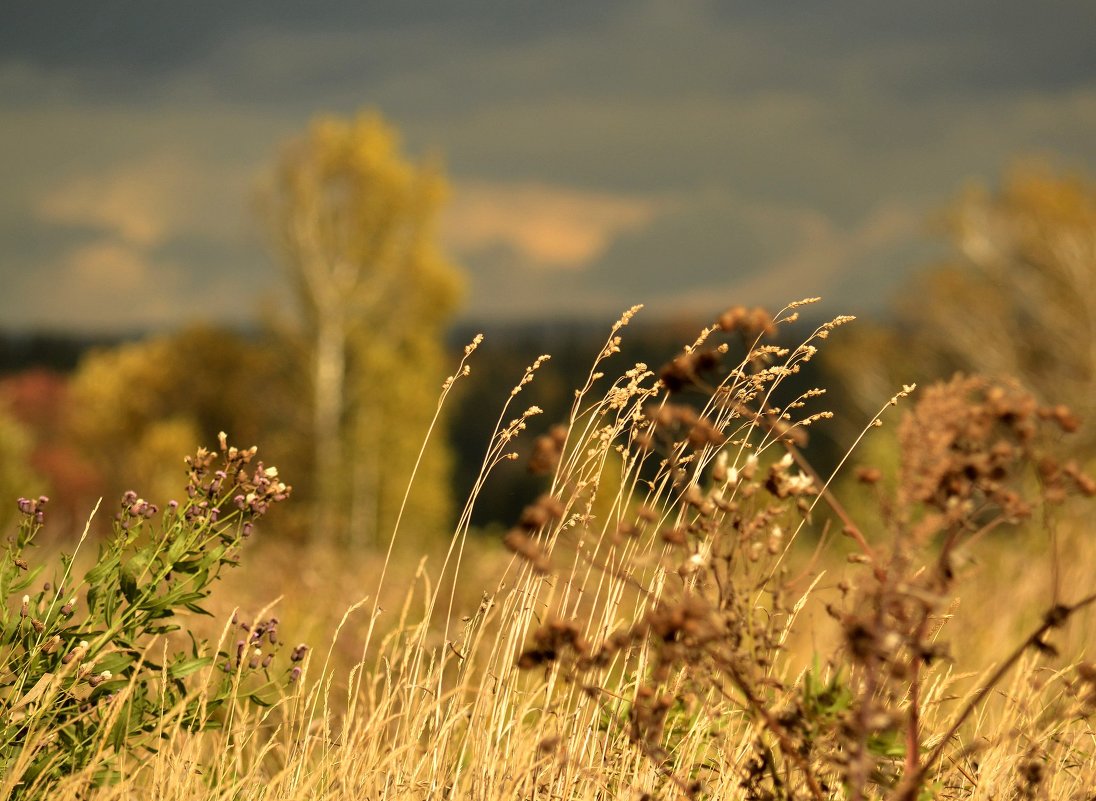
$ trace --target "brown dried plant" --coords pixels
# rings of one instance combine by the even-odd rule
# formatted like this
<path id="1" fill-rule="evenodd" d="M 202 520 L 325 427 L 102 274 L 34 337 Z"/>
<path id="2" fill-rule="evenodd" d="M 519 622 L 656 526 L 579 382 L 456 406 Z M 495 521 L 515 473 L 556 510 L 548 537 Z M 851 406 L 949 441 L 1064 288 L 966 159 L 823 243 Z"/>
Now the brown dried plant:
<path id="1" fill-rule="evenodd" d="M 678 797 L 701 798 L 706 792 L 702 762 L 694 760 L 698 741 L 707 738 L 744 756 L 738 767 L 739 792 L 747 799 L 884 798 L 913 801 L 941 782 L 940 762 L 958 748 L 955 734 L 1027 650 L 1053 651 L 1046 636 L 1095 599 L 1056 600 L 1039 625 L 964 704 L 934 730 L 925 728 L 925 673 L 948 659 L 939 631 L 955 596 L 958 554 L 1000 526 L 1017 524 L 1073 495 L 1093 496 L 1096 485 L 1075 463 L 1060 464 L 1046 446 L 1048 429 L 1070 434 L 1079 424 L 1064 407 L 1045 408 L 1016 387 L 965 376 L 927 389 L 899 425 L 899 481 L 893 494 L 883 492 L 878 468 L 861 467 L 856 476 L 876 489 L 883 525 L 878 531 L 860 528 L 802 454 L 810 425 L 831 415 L 805 409 L 823 390 L 810 390 L 779 406 L 781 384 L 816 353 L 816 343 L 850 318 L 835 318 L 794 348 L 768 341 L 796 317 L 795 304 L 776 315 L 732 308 L 654 376 L 641 364 L 589 411 L 540 439 L 533 455 L 538 471 L 553 463 L 552 515 L 538 514 L 543 498 L 528 510 L 506 544 L 541 575 L 565 550 L 572 565 L 562 594 L 542 603 L 552 610 L 517 658 L 518 666 L 580 687 L 581 695 L 561 698 L 553 714 L 562 716 L 577 697 L 595 700 L 607 730 L 630 741 Z M 798 667 L 790 680 L 781 654 L 806 598 L 786 562 L 793 539 L 807 525 L 827 530 L 835 520 L 855 546 L 849 559 L 863 568 L 826 607 L 842 631 L 824 677 L 818 665 Z M 581 477 L 582 462 L 611 454 L 618 459 L 622 489 L 606 513 L 595 483 Z M 608 603 L 571 595 L 580 564 L 600 575 L 615 596 Z M 731 368 L 721 366 L 735 341 L 712 343 L 717 332 L 745 338 L 745 356 Z M 607 609 L 622 610 L 627 587 L 636 601 L 632 621 L 618 624 Z M 749 723 L 726 727 L 711 709 Z M 887 403 L 894 406 L 915 389 L 907 385 Z"/>
<path id="2" fill-rule="evenodd" d="M 472 536 L 471 511 L 493 469 L 516 458 L 513 445 L 541 409 L 511 410 L 548 358 L 536 358 L 504 401 L 477 480 L 439 565 L 401 565 L 396 525 L 386 554 L 346 578 L 345 553 L 321 571 L 306 604 L 290 604 L 286 620 L 334 603 L 342 617 L 328 648 L 293 654 L 292 690 L 267 707 L 226 716 L 222 729 L 198 734 L 174 724 L 186 707 L 170 710 L 149 760 L 124 763 L 114 786 L 95 788 L 93 762 L 58 785 L 50 798 L 279 798 L 287 801 L 359 799 L 728 799 L 750 801 L 841 799 L 1088 799 L 1096 782 L 1096 670 L 1090 653 L 1069 661 L 1053 654 L 1066 640 L 1058 630 L 1096 600 L 1069 589 L 1089 579 L 1096 549 L 1076 534 L 1078 514 L 1055 523 L 1061 504 L 1096 491 L 1081 465 L 1056 458 L 1057 442 L 1080 425 L 1067 408 L 1040 405 L 1016 388 L 969 376 L 917 392 L 904 386 L 863 429 L 871 433 L 892 405 L 910 405 L 895 431 L 901 458 L 844 471 L 861 483 L 821 476 L 809 462 L 811 427 L 828 419 L 822 389 L 791 390 L 792 380 L 846 316 L 817 327 L 796 345 L 788 332 L 807 300 L 773 313 L 739 307 L 728 310 L 664 367 L 608 370 L 637 307 L 616 322 L 565 419 L 535 440 L 531 468 L 546 485 L 497 543 Z M 954 676 L 945 637 L 956 637 L 955 599 L 965 593 L 971 555 L 985 551 L 1021 566 L 1054 592 L 1034 625 L 980 674 Z M 284 585 L 288 596 L 299 593 L 302 559 L 289 557 L 286 570 L 262 564 L 252 590 Z M 1039 571 L 1029 531 L 1050 530 L 1048 570 Z M 7 610 L 27 637 L 38 637 L 32 607 Z M 442 390 L 441 401 L 468 372 L 478 336 Z M 339 581 L 369 595 L 344 613 Z M 850 489 L 875 495 L 877 517 L 849 500 Z M 343 646 L 362 656 L 344 677 L 336 668 Z M 274 623 L 260 612 L 249 635 L 270 638 Z M 218 479 L 201 458 L 190 465 L 209 481 Z M 242 671 L 258 654 L 227 655 Z M 1073 536 L 1069 561 L 1054 532 Z"/>

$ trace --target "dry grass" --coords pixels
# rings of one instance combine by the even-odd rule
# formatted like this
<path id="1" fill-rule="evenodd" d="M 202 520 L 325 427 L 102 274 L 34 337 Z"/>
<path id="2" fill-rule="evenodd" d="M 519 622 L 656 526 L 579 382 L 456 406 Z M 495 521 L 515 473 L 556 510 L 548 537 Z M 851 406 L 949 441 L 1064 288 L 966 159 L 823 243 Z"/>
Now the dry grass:
<path id="1" fill-rule="evenodd" d="M 937 460 L 904 484 L 883 528 L 860 529 L 796 449 L 809 425 L 827 416 L 811 407 L 820 393 L 781 399 L 781 385 L 844 318 L 822 327 L 793 349 L 764 345 L 765 337 L 795 321 L 795 304 L 776 316 L 733 309 L 657 375 L 639 364 L 612 382 L 601 375 L 633 310 L 616 324 L 567 422 L 536 443 L 537 468 L 550 474 L 551 485 L 499 543 L 470 537 L 466 516 L 445 549 L 420 562 L 394 549 L 383 559 L 265 545 L 254 550 L 214 606 L 223 622 L 238 605 L 251 620 L 280 595 L 281 628 L 313 643 L 302 680 L 269 709 L 239 705 L 225 716 L 222 730 L 189 735 L 178 724 L 179 709 L 164 711 L 162 748 L 154 755 L 122 755 L 121 781 L 94 790 L 93 798 L 354 799 L 862 798 L 1081 799 L 1096 785 L 1092 715 L 1096 708 L 1096 670 L 1084 661 L 1096 549 L 1076 514 L 1058 523 L 1053 552 L 1038 525 L 984 536 L 970 530 L 1025 518 L 1019 493 L 1034 489 L 1019 471 L 1034 452 L 1012 426 L 1019 407 L 980 394 L 984 416 L 970 419 L 989 449 L 1001 425 L 1017 449 L 981 473 Z M 536 412 L 514 408 L 537 363 L 513 392 L 483 466 L 485 478 Z M 1042 469 L 1042 489 L 1084 490 L 1083 474 Z M 53 787 L 50 798 L 87 798 L 88 773 Z M 717 337 L 742 338 L 746 357 L 727 369 Z M 1030 408 L 1025 422 L 1054 425 L 1053 415 Z M 694 404 L 679 399 L 702 389 Z"/>

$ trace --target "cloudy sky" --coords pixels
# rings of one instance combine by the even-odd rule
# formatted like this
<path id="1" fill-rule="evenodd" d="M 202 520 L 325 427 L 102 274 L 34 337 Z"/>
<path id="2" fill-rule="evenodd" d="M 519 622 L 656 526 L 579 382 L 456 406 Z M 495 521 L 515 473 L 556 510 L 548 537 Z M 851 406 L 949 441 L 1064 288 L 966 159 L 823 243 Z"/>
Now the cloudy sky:
<path id="1" fill-rule="evenodd" d="M 722 2 L 413 2 L 246 0 L 20 2 L 6 4 L 0 46 L 0 326 L 96 331 L 173 326 L 190 319 L 247 322 L 263 302 L 276 302 L 283 280 L 254 211 L 257 187 L 284 140 L 301 132 L 313 115 L 377 108 L 402 131 L 409 153 L 441 152 L 454 187 L 442 232 L 449 251 L 469 272 L 466 319 L 612 314 L 641 301 L 655 313 L 707 312 L 735 302 L 774 304 L 820 294 L 833 309 L 863 314 L 882 307 L 912 269 L 937 254 L 929 220 L 969 179 L 992 181 L 1017 157 L 1042 157 L 1062 168 L 1096 174 L 1096 5 L 1089 0 L 986 0 Z"/>

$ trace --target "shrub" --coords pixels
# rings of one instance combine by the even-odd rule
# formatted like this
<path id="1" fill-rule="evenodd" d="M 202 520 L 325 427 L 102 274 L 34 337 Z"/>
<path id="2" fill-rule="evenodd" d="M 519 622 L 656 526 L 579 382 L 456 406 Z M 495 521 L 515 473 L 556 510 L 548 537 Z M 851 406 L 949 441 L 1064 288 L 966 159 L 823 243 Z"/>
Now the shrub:
<path id="1" fill-rule="evenodd" d="M 202 604 L 223 569 L 236 565 L 240 548 L 269 507 L 286 499 L 291 489 L 280 481 L 277 470 L 255 460 L 256 450 L 230 447 L 222 433 L 218 451 L 200 450 L 186 461 L 189 473 L 184 502 L 170 501 L 163 511 L 129 491 L 123 496 L 110 539 L 99 546 L 97 561 L 80 582 L 72 580 L 73 556 L 63 554 L 51 580 L 38 584 L 44 565 L 30 566 L 30 550 L 44 521 L 48 498 L 18 500 L 22 521 L 0 564 L 0 597 L 5 600 L 0 621 L 0 795 L 44 797 L 61 778 L 88 771 L 93 785 L 116 779 L 119 760 L 154 753 L 175 726 L 195 731 L 218 726 L 227 708 L 242 698 L 259 704 L 288 678 L 271 668 L 280 644 L 276 618 L 257 623 L 230 648 L 217 651 L 182 626 L 181 614 L 206 614 Z M 298 647 L 292 656 L 298 661 L 304 652 Z M 288 679 L 299 675 L 300 667 L 293 667 Z"/>

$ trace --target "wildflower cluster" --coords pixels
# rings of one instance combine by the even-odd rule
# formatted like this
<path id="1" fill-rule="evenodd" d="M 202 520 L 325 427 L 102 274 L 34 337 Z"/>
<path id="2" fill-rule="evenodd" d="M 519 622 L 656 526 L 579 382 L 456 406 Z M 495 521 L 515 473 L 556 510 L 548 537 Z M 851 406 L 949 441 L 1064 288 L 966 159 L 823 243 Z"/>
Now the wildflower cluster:
<path id="1" fill-rule="evenodd" d="M 221 653 L 221 668 L 224 673 L 241 675 L 255 673 L 261 670 L 263 679 L 270 681 L 276 679 L 270 672 L 273 664 L 284 643 L 279 636 L 279 619 L 275 616 L 250 624 L 234 615 L 233 622 L 239 635 L 234 648 L 230 654 Z M 291 650 L 290 659 L 292 665 L 286 682 L 293 685 L 300 679 L 303 669 L 301 665 L 309 649 L 306 644 L 300 643 Z"/>
<path id="2" fill-rule="evenodd" d="M 41 496 L 36 500 L 23 497 L 18 499 L 17 506 L 20 514 L 27 518 L 33 518 L 34 525 L 41 526 L 44 522 L 45 507 L 49 500 L 48 496 Z"/>
<path id="3" fill-rule="evenodd" d="M 220 436 L 220 452 L 213 452 L 200 448 L 195 456 L 186 458 L 188 470 L 187 496 L 194 502 L 186 509 L 191 520 L 204 517 L 215 524 L 225 510 L 225 500 L 231 496 L 233 506 L 244 516 L 245 523 L 262 517 L 273 504 L 286 500 L 292 489 L 279 480 L 277 467 L 265 467 L 261 460 L 252 465 L 258 448 L 239 449 L 228 445 L 223 432 Z"/>
<path id="4" fill-rule="evenodd" d="M 58 576 L 38 584 L 43 566 L 29 567 L 27 556 L 44 521 L 45 498 L 17 503 L 24 522 L 8 543 L 0 573 L 0 672 L 0 776 L 18 796 L 40 796 L 66 775 L 94 769 L 96 782 L 109 782 L 114 775 L 111 763 L 94 761 L 103 738 L 109 737 L 117 756 L 153 749 L 164 725 L 204 729 L 222 708 L 246 697 L 261 703 L 274 687 L 300 675 L 288 669 L 281 679 L 271 672 L 278 640 L 276 618 L 252 626 L 244 648 L 234 655 L 238 671 L 213 687 L 191 684 L 187 677 L 205 676 L 217 657 L 209 645 L 190 633 L 189 647 L 163 659 L 148 651 L 155 640 L 180 629 L 179 612 L 206 613 L 201 604 L 224 567 L 236 564 L 238 548 L 257 518 L 291 493 L 277 478 L 276 470 L 254 462 L 255 450 L 229 447 L 222 433 L 218 452 L 202 450 L 188 460 L 187 501 L 169 501 L 164 511 L 130 491 L 123 495 L 110 538 L 100 546 L 96 563 L 78 582 L 72 574 L 73 557 L 63 555 Z M 258 684 L 239 675 L 257 668 L 265 672 Z M 232 657 L 222 651 L 218 657 L 226 664 Z M 9 598 L 20 598 L 13 611 Z M 298 648 L 294 665 L 304 655 Z"/>

